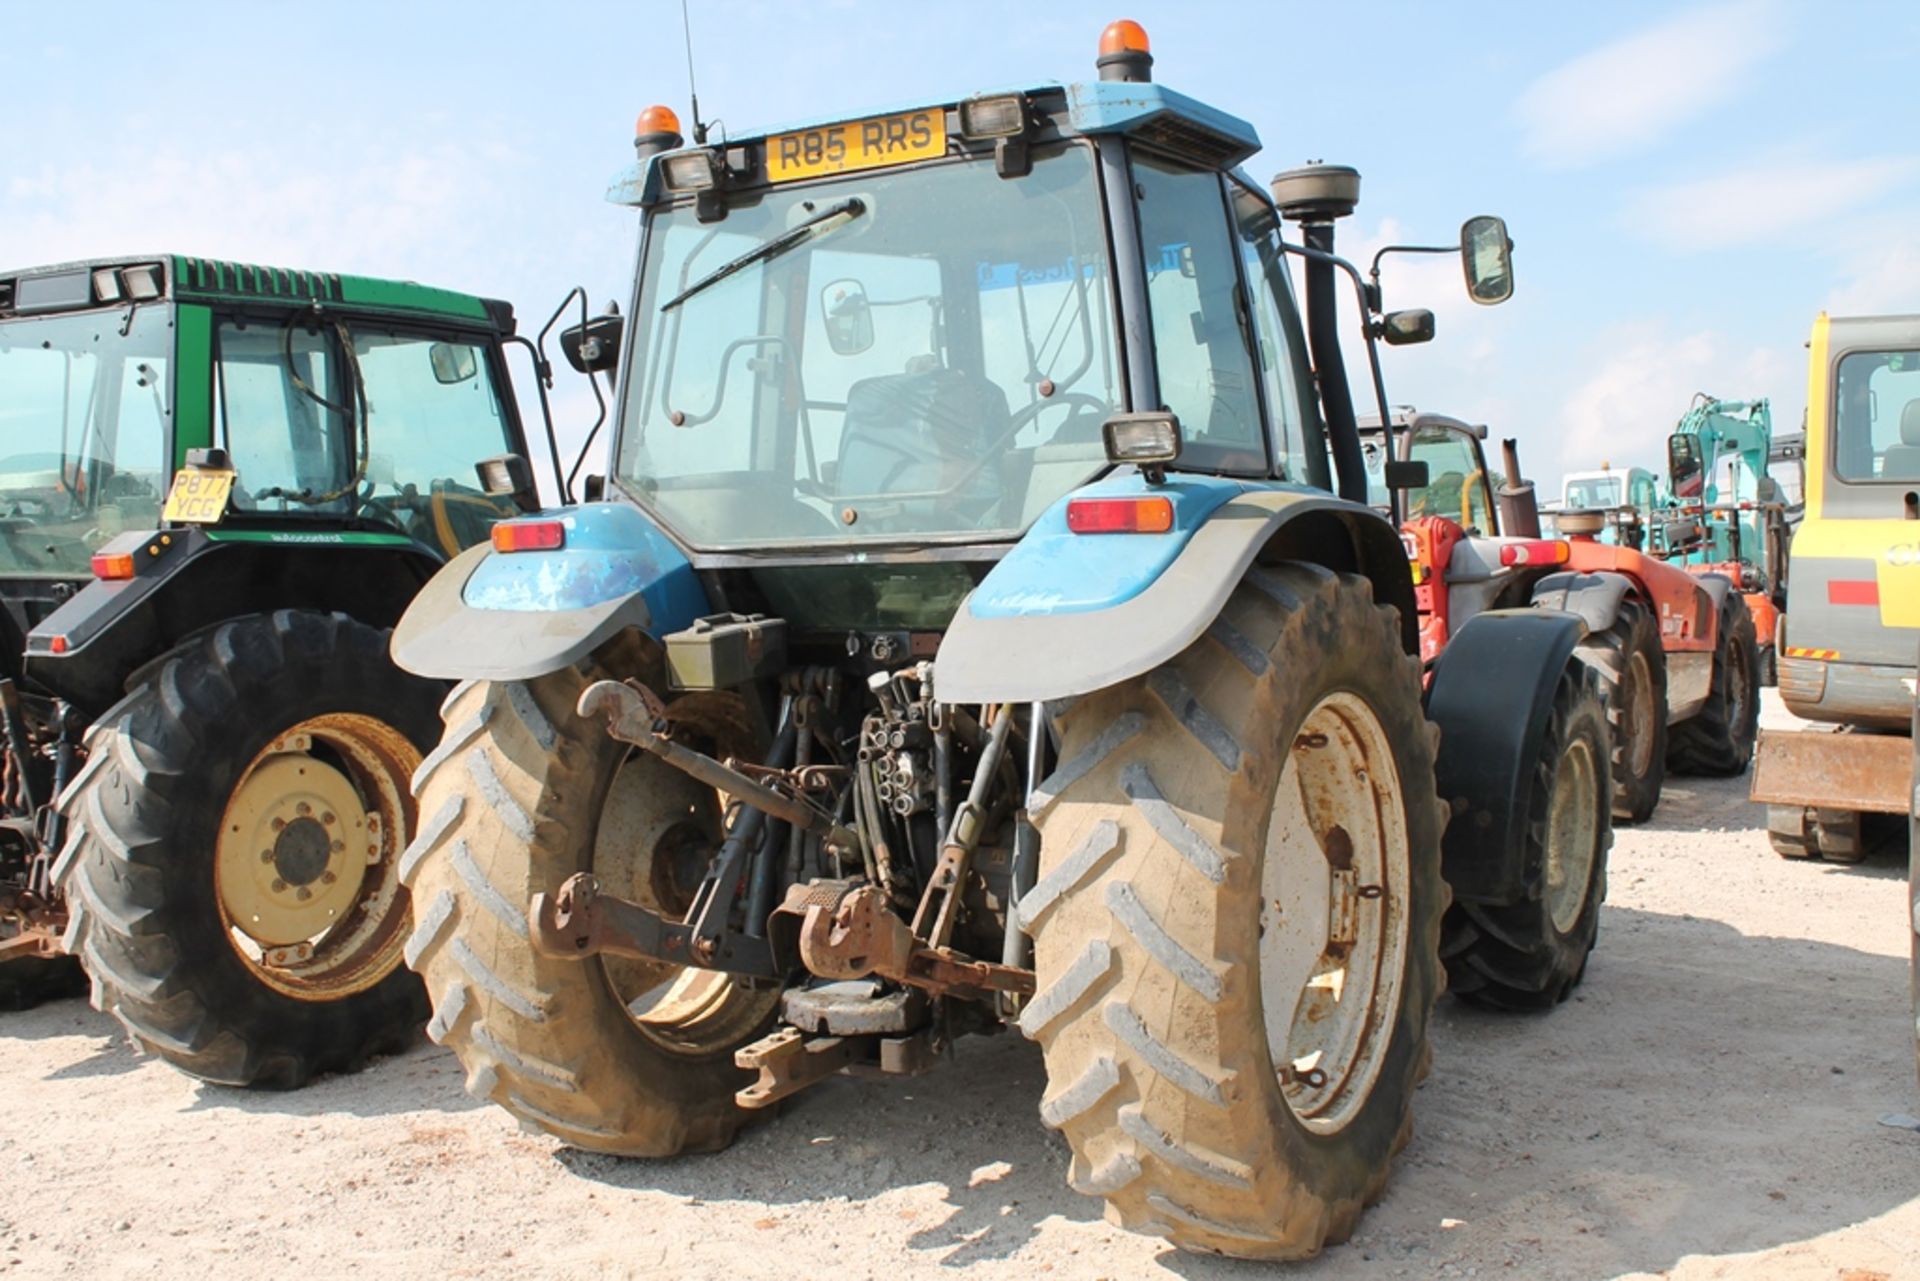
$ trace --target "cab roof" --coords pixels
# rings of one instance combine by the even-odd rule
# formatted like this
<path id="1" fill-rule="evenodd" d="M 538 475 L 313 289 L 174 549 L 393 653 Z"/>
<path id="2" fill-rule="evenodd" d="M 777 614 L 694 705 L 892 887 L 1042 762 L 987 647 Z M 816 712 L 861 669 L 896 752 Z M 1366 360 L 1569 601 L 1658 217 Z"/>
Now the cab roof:
<path id="1" fill-rule="evenodd" d="M 1207 167 L 1229 172 L 1260 150 L 1261 142 L 1251 123 L 1154 82 L 1097 81 L 1062 84 L 1058 82 L 999 89 L 870 110 L 836 114 L 757 130 L 708 144 L 753 161 L 768 138 L 787 133 L 936 108 L 953 114 L 948 137 L 958 139 L 957 114 L 961 102 L 1020 94 L 1036 114 L 1045 115 L 1056 136 L 1125 135 Z M 662 157 L 700 148 L 695 145 L 649 156 L 621 169 L 608 188 L 607 200 L 622 205 L 647 205 L 660 198 L 657 174 Z"/>
<path id="2" fill-rule="evenodd" d="M 301 306 L 314 302 L 427 319 L 484 324 L 511 335 L 515 324 L 510 303 L 407 281 L 275 267 L 175 254 L 150 254 L 96 258 L 0 272 L 0 317 L 54 310 L 120 305 L 124 297 L 102 299 L 95 285 L 91 301 L 67 307 L 25 308 L 19 304 L 19 283 L 68 276 L 92 277 L 95 272 L 159 266 L 159 297 L 196 302 L 240 300 Z"/>

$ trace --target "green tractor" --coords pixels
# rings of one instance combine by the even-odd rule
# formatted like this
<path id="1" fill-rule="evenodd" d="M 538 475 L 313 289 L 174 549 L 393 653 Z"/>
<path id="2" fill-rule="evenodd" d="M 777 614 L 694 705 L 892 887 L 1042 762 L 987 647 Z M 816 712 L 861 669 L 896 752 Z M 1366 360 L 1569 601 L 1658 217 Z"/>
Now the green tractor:
<path id="1" fill-rule="evenodd" d="M 73 988 L 84 964 L 97 1006 L 116 1015 L 137 1043 L 197 1077 L 235 1085 L 291 1086 L 403 1043 L 426 1015 L 421 983 L 401 964 L 409 911 L 395 868 L 416 821 L 408 780 L 435 741 L 444 683 L 402 673 L 387 656 L 387 633 L 415 593 L 446 560 L 485 540 L 495 520 L 537 505 L 504 350 L 516 330 L 509 305 L 420 285 L 156 255 L 0 273 L 0 557 L 0 703 L 5 789 L 0 851 L 0 1004 L 21 1006 Z"/>
<path id="2" fill-rule="evenodd" d="M 1582 975 L 1604 879 L 1611 788 L 1604 718 L 1570 612 L 1482 612 L 1424 669 L 1408 562 L 1392 520 L 1372 510 L 1340 343 L 1334 225 L 1359 198 L 1354 170 L 1314 165 L 1258 187 L 1238 168 L 1260 145 L 1247 123 L 1151 82 L 1143 33 L 1120 22 L 1102 40 L 1100 81 L 988 95 L 689 146 L 664 108 L 642 114 L 638 162 L 612 189 L 642 224 L 606 499 L 513 519 L 443 569 L 405 612 L 392 646 L 402 668 L 459 684 L 417 782 L 420 824 L 401 866 L 417 919 L 405 954 L 430 987 L 433 1036 L 459 1054 L 470 1091 L 577 1148 L 651 1158 L 723 1147 L 749 1118 L 837 1071 L 928 1072 L 963 1034 L 1016 1028 L 1043 1046 L 1048 1084 L 1038 1112 L 1073 1148 L 1069 1180 L 1121 1223 L 1191 1248 L 1253 1258 L 1302 1257 L 1348 1235 L 1406 1139 L 1444 970 L 1492 1006 L 1550 1009 Z M 1462 232 L 1469 290 L 1490 304 L 1512 291 L 1510 245 L 1499 219 L 1476 218 Z M 1367 288 L 1366 336 L 1428 337 L 1430 313 L 1383 313 Z M 1294 303 L 1288 256 L 1306 258 L 1306 325 Z"/>

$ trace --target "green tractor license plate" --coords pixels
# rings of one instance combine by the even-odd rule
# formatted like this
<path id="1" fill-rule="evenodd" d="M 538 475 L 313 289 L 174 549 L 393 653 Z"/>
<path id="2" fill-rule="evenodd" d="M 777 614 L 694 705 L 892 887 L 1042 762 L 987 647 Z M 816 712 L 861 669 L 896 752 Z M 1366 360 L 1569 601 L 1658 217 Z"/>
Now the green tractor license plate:
<path id="1" fill-rule="evenodd" d="M 163 519 L 174 522 L 202 524 L 217 524 L 224 514 L 235 479 L 233 470 L 222 470 L 183 468 L 175 476 L 163 510 Z"/>

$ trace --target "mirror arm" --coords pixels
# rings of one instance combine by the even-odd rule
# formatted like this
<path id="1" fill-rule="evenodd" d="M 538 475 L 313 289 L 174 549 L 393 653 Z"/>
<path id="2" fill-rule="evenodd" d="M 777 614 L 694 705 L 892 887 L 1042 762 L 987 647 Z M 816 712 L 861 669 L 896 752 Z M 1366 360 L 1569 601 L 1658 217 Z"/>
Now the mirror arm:
<path id="1" fill-rule="evenodd" d="M 596 374 L 588 373 L 588 378 L 599 406 L 599 411 L 583 441 L 572 468 L 568 473 L 567 484 L 569 492 L 573 491 L 576 478 L 584 465 L 590 450 L 607 418 L 607 403 L 599 388 Z M 610 372 L 608 376 L 611 384 L 612 376 Z"/>
<path id="2" fill-rule="evenodd" d="M 597 414 L 571 470 L 562 474 L 556 435 L 547 406 L 546 388 L 552 387 L 552 365 L 545 352 L 547 337 L 572 306 L 577 306 L 582 327 L 589 323 L 587 294 L 583 287 L 576 285 L 570 289 L 539 332 L 537 345 L 534 349 L 536 372 L 541 388 L 540 397 L 544 412 L 548 412 L 548 432 L 551 460 L 562 505 L 574 503 L 574 484 L 592 442 L 607 416 L 607 402 L 595 378 L 589 373 L 588 380 L 596 400 Z"/>
<path id="3" fill-rule="evenodd" d="M 1438 255 L 1448 254 L 1456 255 L 1461 252 L 1458 244 L 1451 246 L 1387 245 L 1378 250 L 1373 257 L 1368 273 L 1371 289 L 1370 305 L 1376 314 L 1382 309 L 1380 286 L 1380 263 L 1387 254 L 1400 253 Z"/>
<path id="4" fill-rule="evenodd" d="M 567 487 L 562 476 L 556 436 L 547 390 L 551 380 L 545 375 L 546 363 L 536 345 L 519 333 L 506 337 L 505 342 L 517 344 L 526 349 L 536 374 L 534 383 L 544 427 L 554 482 L 562 504 L 569 501 Z"/>
<path id="5" fill-rule="evenodd" d="M 1377 344 L 1368 308 L 1367 287 L 1358 270 L 1352 263 L 1334 254 L 1303 245 L 1297 245 L 1281 239 L 1282 252 L 1294 254 L 1311 261 L 1324 263 L 1344 271 L 1354 283 L 1360 320 L 1360 331 L 1365 344 L 1380 422 L 1391 447 L 1392 421 L 1388 408 Z M 1397 528 L 1403 518 L 1399 492 L 1389 490 L 1390 517 Z M 1335 455 L 1337 462 L 1340 455 L 1336 444 Z"/>

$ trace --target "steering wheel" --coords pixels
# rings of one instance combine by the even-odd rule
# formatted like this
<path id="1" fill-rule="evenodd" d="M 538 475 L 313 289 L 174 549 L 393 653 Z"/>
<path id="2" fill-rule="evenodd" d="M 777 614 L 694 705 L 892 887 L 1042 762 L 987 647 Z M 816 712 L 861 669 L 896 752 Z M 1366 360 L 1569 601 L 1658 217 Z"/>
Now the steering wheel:
<path id="1" fill-rule="evenodd" d="M 861 501 L 889 501 L 910 498 L 942 498 L 954 495 L 990 463 L 997 460 L 1005 446 L 1028 424 L 1047 410 L 1076 404 L 1104 412 L 1110 407 L 1106 400 L 1089 394 L 1069 391 L 1027 406 L 1011 415 L 1008 425 L 955 479 L 938 489 L 907 494 L 835 494 L 831 500 L 836 502 Z"/>

